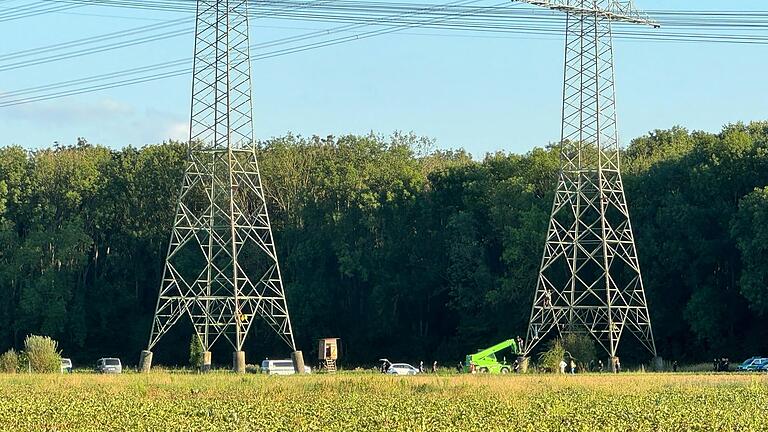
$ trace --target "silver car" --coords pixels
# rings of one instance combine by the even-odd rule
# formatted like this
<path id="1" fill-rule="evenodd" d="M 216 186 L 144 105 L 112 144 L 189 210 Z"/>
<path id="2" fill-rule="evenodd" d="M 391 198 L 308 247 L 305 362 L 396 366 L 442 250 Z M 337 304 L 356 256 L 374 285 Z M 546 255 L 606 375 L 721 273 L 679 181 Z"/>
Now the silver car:
<path id="1" fill-rule="evenodd" d="M 120 374 L 122 371 L 122 367 L 120 359 L 116 358 L 102 358 L 98 360 L 96 367 L 96 372 L 101 373 Z"/>
<path id="2" fill-rule="evenodd" d="M 411 365 L 403 363 L 394 363 L 387 369 L 387 374 L 404 375 L 415 375 L 419 373 L 418 369 Z"/>

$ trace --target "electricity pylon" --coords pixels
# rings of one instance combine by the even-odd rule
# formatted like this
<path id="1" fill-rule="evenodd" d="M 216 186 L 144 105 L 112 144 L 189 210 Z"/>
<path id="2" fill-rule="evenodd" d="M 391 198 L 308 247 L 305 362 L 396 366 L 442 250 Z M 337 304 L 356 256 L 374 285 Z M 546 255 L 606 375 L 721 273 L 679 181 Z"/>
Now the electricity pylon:
<path id="1" fill-rule="evenodd" d="M 619 343 L 624 331 L 630 331 L 656 358 L 656 349 L 620 169 L 620 152 L 617 133 L 612 36 L 611 25 L 613 21 L 659 26 L 634 8 L 631 1 L 601 0 L 517 0 L 566 13 L 565 67 L 559 177 L 527 333 L 526 355 L 551 331 L 591 335 L 610 355 L 615 364 Z"/>
<path id="2" fill-rule="evenodd" d="M 142 352 L 141 369 L 147 371 L 151 366 L 152 348 L 183 317 L 189 318 L 204 350 L 204 367 L 210 367 L 210 348 L 223 336 L 235 350 L 233 361 L 235 370 L 244 373 L 245 363 L 243 345 L 253 322 L 261 317 L 270 325 L 292 350 L 296 350 L 263 187 L 257 162 L 253 134 L 247 0 L 197 0 L 197 9 L 190 134 L 186 166 L 147 350 Z"/>

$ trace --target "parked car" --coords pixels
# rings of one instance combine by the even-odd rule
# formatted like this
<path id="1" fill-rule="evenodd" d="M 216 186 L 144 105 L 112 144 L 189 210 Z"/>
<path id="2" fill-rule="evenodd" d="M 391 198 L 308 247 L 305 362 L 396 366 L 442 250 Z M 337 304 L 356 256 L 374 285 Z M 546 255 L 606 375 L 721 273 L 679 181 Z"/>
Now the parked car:
<path id="1" fill-rule="evenodd" d="M 764 366 L 768 365 L 768 358 L 759 358 L 755 360 L 750 364 L 751 365 L 746 366 L 745 371 L 761 371 Z"/>
<path id="2" fill-rule="evenodd" d="M 121 374 L 122 368 L 121 362 L 119 358 L 102 358 L 97 361 L 96 370 L 99 373 Z"/>
<path id="3" fill-rule="evenodd" d="M 743 362 L 738 366 L 737 365 L 737 370 L 740 371 L 746 370 L 746 367 L 752 364 L 753 361 L 758 359 L 761 357 L 757 356 L 753 356 Z"/>
<path id="4" fill-rule="evenodd" d="M 262 373 L 273 375 L 290 375 L 295 374 L 295 371 L 292 360 L 267 360 L 262 361 L 261 365 L 261 369 Z M 304 369 L 307 374 L 312 374 L 311 367 L 305 365 Z"/>
<path id="5" fill-rule="evenodd" d="M 419 370 L 413 366 L 409 364 L 401 363 L 393 363 L 387 371 L 387 374 L 404 375 L 415 375 L 419 373 Z"/>
<path id="6" fill-rule="evenodd" d="M 73 366 L 72 363 L 71 359 L 66 358 L 62 358 L 61 361 L 61 373 L 72 373 Z"/>
<path id="7" fill-rule="evenodd" d="M 752 357 L 745 361 L 737 367 L 737 371 L 757 371 L 762 369 L 762 367 L 768 364 L 768 358 L 758 357 Z"/>

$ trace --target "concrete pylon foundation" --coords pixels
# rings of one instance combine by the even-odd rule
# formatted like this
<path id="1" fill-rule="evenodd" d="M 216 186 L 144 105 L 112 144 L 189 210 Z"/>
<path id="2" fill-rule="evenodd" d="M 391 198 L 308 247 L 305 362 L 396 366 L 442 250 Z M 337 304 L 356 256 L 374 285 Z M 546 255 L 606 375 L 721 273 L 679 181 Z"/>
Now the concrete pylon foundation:
<path id="1" fill-rule="evenodd" d="M 294 351 L 291 355 L 295 372 L 298 374 L 305 374 L 305 365 L 302 351 Z"/>
<path id="2" fill-rule="evenodd" d="M 665 370 L 664 360 L 661 356 L 657 356 L 653 358 L 653 370 L 657 372 L 661 372 Z"/>
<path id="3" fill-rule="evenodd" d="M 611 372 L 617 373 L 620 372 L 620 364 L 619 357 L 612 357 L 610 358 Z"/>
<path id="4" fill-rule="evenodd" d="M 201 372 L 205 373 L 210 371 L 211 369 L 211 364 L 212 356 L 210 351 L 206 351 L 202 353 L 203 357 L 201 368 Z"/>
<path id="5" fill-rule="evenodd" d="M 237 351 L 233 353 L 233 371 L 239 374 L 244 374 L 246 367 L 245 351 Z"/>
<path id="6" fill-rule="evenodd" d="M 525 356 L 519 356 L 517 359 L 519 366 L 519 373 L 527 373 L 529 365 L 529 362 L 530 358 Z"/>
<path id="7" fill-rule="evenodd" d="M 147 350 L 143 350 L 140 355 L 139 368 L 140 373 L 146 373 L 150 372 L 152 363 L 153 355 L 152 351 Z"/>

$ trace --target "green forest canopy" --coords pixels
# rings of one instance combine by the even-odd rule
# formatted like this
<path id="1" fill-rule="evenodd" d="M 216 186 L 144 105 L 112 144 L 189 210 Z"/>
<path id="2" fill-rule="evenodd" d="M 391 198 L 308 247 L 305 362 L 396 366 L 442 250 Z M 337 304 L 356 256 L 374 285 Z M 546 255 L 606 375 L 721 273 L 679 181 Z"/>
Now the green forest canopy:
<path id="1" fill-rule="evenodd" d="M 391 137 L 351 136 L 307 139 L 290 135 L 260 143 L 259 156 L 271 211 L 297 343 L 311 360 L 316 337 L 342 337 L 347 363 L 372 363 L 380 357 L 437 360 L 452 364 L 474 350 L 525 332 L 558 170 L 557 149 L 535 149 L 524 155 L 496 153 L 476 162 L 464 151 L 428 151 L 430 140 L 397 133 Z M 78 145 L 30 151 L 14 146 L 0 148 L 0 345 L 0 350 L 21 346 L 26 333 L 45 334 L 59 340 L 65 355 L 87 365 L 104 355 L 116 355 L 133 364 L 146 344 L 183 167 L 184 145 L 178 142 L 114 150 L 80 141 Z M 634 140 L 624 152 L 624 177 L 658 349 L 665 358 L 692 361 L 722 356 L 737 358 L 768 352 L 768 288 L 768 122 L 727 125 L 719 135 L 682 129 L 659 130 Z M 252 332 L 246 347 L 252 363 L 265 356 L 286 356 L 287 350 L 265 325 Z M 185 362 L 192 328 L 181 327 L 163 340 L 157 349 L 158 360 L 171 364 Z M 627 334 L 625 356 L 646 359 Z M 226 363 L 231 349 L 221 343 L 219 362 Z"/>

